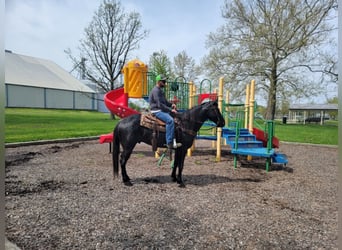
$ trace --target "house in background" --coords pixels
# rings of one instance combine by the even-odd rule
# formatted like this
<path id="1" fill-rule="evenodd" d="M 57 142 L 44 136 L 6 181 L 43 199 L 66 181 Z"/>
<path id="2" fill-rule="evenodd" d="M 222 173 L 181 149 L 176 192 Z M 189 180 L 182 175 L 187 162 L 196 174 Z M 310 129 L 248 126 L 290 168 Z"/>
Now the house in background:
<path id="1" fill-rule="evenodd" d="M 55 63 L 49 60 L 16 54 L 6 50 L 5 53 L 5 94 L 6 98 L 5 105 L 7 107 L 48 108 L 46 109 L 64 109 L 87 110 L 98 110 L 97 93 L 92 89 L 74 77 L 69 73 Z"/>

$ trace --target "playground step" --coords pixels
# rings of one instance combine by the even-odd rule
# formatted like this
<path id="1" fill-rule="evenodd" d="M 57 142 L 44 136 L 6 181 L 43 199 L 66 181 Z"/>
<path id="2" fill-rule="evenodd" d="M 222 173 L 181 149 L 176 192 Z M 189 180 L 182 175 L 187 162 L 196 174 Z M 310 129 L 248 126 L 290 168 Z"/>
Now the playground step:
<path id="1" fill-rule="evenodd" d="M 235 129 L 227 128 L 222 128 L 222 135 L 234 134 L 234 135 L 236 134 L 236 130 Z M 249 130 L 245 128 L 241 128 L 239 132 L 241 136 L 241 134 L 250 134 Z"/>
<path id="2" fill-rule="evenodd" d="M 259 148 L 244 148 L 232 149 L 231 152 L 232 154 L 243 155 L 247 155 L 259 157 L 269 158 L 273 156 L 275 151 L 272 149 L 268 150 L 267 148 L 263 147 Z"/>
<path id="3" fill-rule="evenodd" d="M 260 141 L 240 141 L 238 142 L 238 146 L 239 150 L 241 148 L 245 149 L 243 148 L 261 148 L 263 147 L 263 143 Z M 230 145 L 233 150 L 235 147 L 235 141 L 227 141 L 226 139 L 226 143 Z"/>
<path id="4" fill-rule="evenodd" d="M 244 135 L 240 135 L 238 139 L 240 141 L 256 141 L 256 136 L 252 134 L 242 134 Z M 229 134 L 222 137 L 225 137 L 227 141 L 235 141 L 236 137 L 236 135 L 234 134 Z"/>
<path id="5" fill-rule="evenodd" d="M 272 163 L 281 164 L 287 164 L 288 162 L 287 156 L 285 154 L 279 153 L 278 152 L 276 153 L 272 156 Z"/>
<path id="6" fill-rule="evenodd" d="M 217 136 L 203 135 L 197 135 L 196 138 L 197 139 L 209 140 L 213 140 L 216 141 L 217 140 Z"/>

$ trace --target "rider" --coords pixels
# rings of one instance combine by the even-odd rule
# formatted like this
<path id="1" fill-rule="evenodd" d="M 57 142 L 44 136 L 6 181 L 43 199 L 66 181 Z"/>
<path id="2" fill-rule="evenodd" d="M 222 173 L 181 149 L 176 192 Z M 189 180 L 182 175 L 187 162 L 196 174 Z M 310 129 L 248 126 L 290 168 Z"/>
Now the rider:
<path id="1" fill-rule="evenodd" d="M 157 75 L 156 79 L 156 83 L 155 87 L 151 91 L 149 97 L 149 101 L 151 113 L 155 115 L 159 119 L 166 123 L 166 138 L 167 148 L 174 149 L 181 146 L 181 143 L 177 143 L 174 139 L 174 119 L 170 114 L 171 112 L 176 114 L 177 112 L 176 108 L 176 104 L 169 102 L 166 98 L 164 93 L 162 89 L 165 87 L 167 79 L 164 75 Z"/>

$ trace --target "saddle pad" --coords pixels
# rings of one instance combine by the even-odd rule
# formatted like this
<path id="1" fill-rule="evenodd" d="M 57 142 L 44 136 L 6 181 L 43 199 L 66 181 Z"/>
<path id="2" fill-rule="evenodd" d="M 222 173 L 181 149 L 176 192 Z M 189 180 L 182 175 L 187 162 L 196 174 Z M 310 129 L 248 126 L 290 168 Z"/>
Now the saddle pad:
<path id="1" fill-rule="evenodd" d="M 140 125 L 147 128 L 152 129 L 152 130 L 155 129 L 159 131 L 164 132 L 166 131 L 165 124 L 165 123 L 157 118 L 151 114 L 142 114 L 141 116 Z"/>

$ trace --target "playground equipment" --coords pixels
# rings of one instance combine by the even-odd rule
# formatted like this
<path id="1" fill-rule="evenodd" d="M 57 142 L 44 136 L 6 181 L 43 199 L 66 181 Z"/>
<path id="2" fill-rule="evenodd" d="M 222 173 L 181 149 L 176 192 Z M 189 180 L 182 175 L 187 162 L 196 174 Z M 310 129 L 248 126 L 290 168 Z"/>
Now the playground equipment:
<path id="1" fill-rule="evenodd" d="M 246 99 L 245 103 L 239 103 L 235 104 L 229 103 L 229 91 L 226 92 L 226 98 L 225 103 L 222 99 L 223 93 L 223 80 L 221 77 L 219 85 L 219 91 L 217 97 L 224 110 L 220 110 L 225 115 L 226 126 L 219 131 L 219 129 L 212 135 L 198 135 L 196 139 L 202 139 L 216 141 L 216 160 L 220 162 L 221 152 L 221 139 L 223 139 L 224 143 L 230 146 L 232 154 L 234 155 L 234 168 L 237 168 L 237 158 L 245 155 L 250 162 L 253 157 L 261 157 L 266 159 L 266 171 L 268 171 L 271 163 L 287 165 L 288 161 L 285 155 L 275 151 L 275 148 L 279 148 L 279 139 L 274 136 L 274 121 L 263 121 L 264 128 L 255 121 L 256 105 L 254 98 L 255 81 L 253 80 L 246 87 Z M 188 151 L 188 155 L 190 155 L 194 149 L 194 145 L 190 151 Z M 190 95 L 194 95 L 192 91 Z"/>
<path id="2" fill-rule="evenodd" d="M 128 102 L 130 98 L 142 98 L 148 101 L 148 94 L 155 85 L 155 75 L 148 71 L 147 65 L 137 59 L 130 61 L 123 67 L 122 71 L 124 78 L 124 83 L 123 87 L 110 91 L 104 95 L 104 102 L 106 106 L 111 113 L 123 118 L 134 114 L 138 114 L 139 112 L 129 107 Z M 180 80 L 182 79 L 176 78 L 175 81 L 168 81 L 168 85 L 165 89 L 167 99 L 176 103 L 179 110 L 185 110 L 189 108 L 189 104 L 188 92 L 189 84 Z M 113 140 L 113 133 L 100 135 L 99 143 L 111 143 Z"/>
<path id="3" fill-rule="evenodd" d="M 122 71 L 124 75 L 124 87 L 120 88 L 110 91 L 104 95 L 104 102 L 106 106 L 111 113 L 123 118 L 134 114 L 138 114 L 139 112 L 129 107 L 128 103 L 129 97 L 136 98 L 140 98 L 147 93 L 147 66 L 142 62 L 138 60 L 132 60 L 126 64 Z M 109 133 L 100 136 L 99 143 L 109 143 L 111 151 L 111 143 L 113 140 L 113 133 Z"/>
<path id="4" fill-rule="evenodd" d="M 221 76 L 219 83 L 219 89 L 218 94 L 216 93 L 211 93 L 211 82 L 210 84 L 209 93 L 202 93 L 202 84 L 206 81 L 210 81 L 206 79 L 204 80 L 200 83 L 200 93 L 196 95 L 196 88 L 195 86 L 192 82 L 188 85 L 190 85 L 189 104 L 189 108 L 202 103 L 204 101 L 209 100 L 213 100 L 218 99 L 219 109 L 222 113 L 222 108 L 223 86 L 223 79 Z M 216 161 L 220 161 L 221 155 L 221 140 L 222 128 L 215 128 L 215 132 L 216 133 L 211 136 L 205 135 L 206 136 L 197 135 L 196 139 L 202 139 L 216 141 Z M 191 156 L 193 151 L 195 150 L 195 140 L 194 143 L 192 147 L 188 149 L 188 153 L 187 151 L 188 156 Z"/>
<path id="5" fill-rule="evenodd" d="M 109 92 L 104 96 L 104 100 L 105 104 L 110 111 L 114 114 L 122 118 L 135 114 L 139 113 L 139 112 L 133 109 L 128 106 L 128 94 L 124 92 L 124 88 L 120 88 Z"/>
<path id="6" fill-rule="evenodd" d="M 246 100 L 245 104 L 229 104 L 227 99 L 226 107 L 227 111 L 232 106 L 245 108 L 240 113 L 236 111 L 236 118 L 231 122 L 227 121 L 228 127 L 223 129 L 223 133 L 222 137 L 226 139 L 226 143 L 230 145 L 232 154 L 234 155 L 234 168 L 237 168 L 237 158 L 242 155 L 247 156 L 247 160 L 252 160 L 252 157 L 261 157 L 266 159 L 266 171 L 269 171 L 269 167 L 271 163 L 282 164 L 286 165 L 288 161 L 285 155 L 275 151 L 275 148 L 279 148 L 279 140 L 274 135 L 274 121 L 265 121 L 265 126 L 264 130 L 255 127 L 256 123 L 254 122 L 255 112 L 255 101 L 254 96 L 255 82 L 253 79 L 250 84 L 247 85 L 246 90 Z"/>
<path id="7" fill-rule="evenodd" d="M 252 157 L 261 157 L 266 158 L 266 171 L 268 171 L 271 163 L 285 164 L 289 163 L 285 155 L 275 151 L 275 148 L 279 148 L 279 141 L 274 135 L 274 121 L 265 121 L 265 129 L 257 128 L 254 120 L 256 105 L 254 97 L 255 81 L 253 80 L 246 87 L 246 100 L 244 104 L 233 104 L 229 103 L 229 93 L 227 90 L 225 102 L 223 99 L 223 78 L 219 78 L 219 90 L 212 93 L 211 82 L 205 78 L 200 84 L 199 94 L 196 94 L 196 88 L 193 82 L 187 83 L 185 79 L 179 77 L 172 81 L 168 81 L 168 85 L 165 89 L 165 95 L 171 101 L 175 102 L 179 110 L 186 110 L 207 100 L 211 100 L 218 99 L 219 107 L 220 111 L 224 114 L 226 122 L 226 127 L 222 128 L 215 128 L 213 135 L 198 135 L 197 139 L 213 140 L 213 146 L 216 146 L 216 160 L 220 162 L 221 154 L 222 141 L 231 147 L 231 151 L 234 156 L 234 167 L 237 168 L 237 160 L 239 156 L 246 155 L 248 160 L 252 160 Z M 128 98 L 143 98 L 148 101 L 148 94 L 155 84 L 155 75 L 149 72 L 146 65 L 142 62 L 138 60 L 132 60 L 126 64 L 122 71 L 124 76 L 124 87 L 108 92 L 104 97 L 105 104 L 111 113 L 123 118 L 140 112 L 128 107 Z M 113 133 L 100 135 L 100 143 L 111 143 L 113 140 Z M 241 111 L 236 111 L 234 120 L 229 115 L 233 107 L 240 107 Z M 203 93 L 203 83 L 209 83 L 209 92 Z M 190 157 L 195 147 L 195 143 L 187 152 Z"/>

